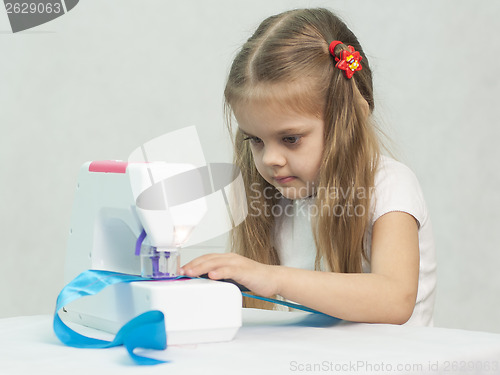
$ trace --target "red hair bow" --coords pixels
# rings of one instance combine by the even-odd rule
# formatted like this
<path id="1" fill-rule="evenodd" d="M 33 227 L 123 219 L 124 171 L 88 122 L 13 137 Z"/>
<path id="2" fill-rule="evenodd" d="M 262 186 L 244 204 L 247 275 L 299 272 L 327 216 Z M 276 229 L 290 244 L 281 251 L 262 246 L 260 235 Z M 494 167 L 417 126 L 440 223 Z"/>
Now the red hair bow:
<path id="1" fill-rule="evenodd" d="M 335 66 L 339 69 L 344 70 L 346 77 L 350 79 L 353 75 L 355 71 L 358 71 L 362 69 L 360 62 L 362 60 L 362 56 L 351 46 L 347 46 L 348 50 L 342 50 L 340 53 L 340 58 L 335 55 L 334 50 L 337 45 L 343 43 L 339 41 L 334 41 L 330 44 L 329 49 L 330 53 L 334 56 L 337 63 Z"/>

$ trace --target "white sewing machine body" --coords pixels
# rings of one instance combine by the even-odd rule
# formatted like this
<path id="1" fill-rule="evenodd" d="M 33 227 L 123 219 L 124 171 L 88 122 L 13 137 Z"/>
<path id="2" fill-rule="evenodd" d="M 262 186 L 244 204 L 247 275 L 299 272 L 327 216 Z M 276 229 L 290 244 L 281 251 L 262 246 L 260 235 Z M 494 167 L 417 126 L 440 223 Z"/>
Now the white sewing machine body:
<path id="1" fill-rule="evenodd" d="M 150 163 L 108 162 L 86 163 L 81 167 L 71 221 L 64 280 L 68 282 L 86 269 L 97 269 L 137 275 L 145 272 L 144 262 L 149 260 L 147 249 L 159 249 L 158 254 L 166 254 L 166 263 L 172 258 L 172 264 L 160 275 L 174 277 L 178 268 L 178 254 L 182 252 L 178 236 L 195 230 L 206 209 L 202 198 L 173 207 L 168 207 L 168 198 L 151 209 L 151 195 L 144 199 L 144 192 L 165 195 L 165 189 L 156 182 L 193 169 L 190 165 L 160 162 Z M 234 284 L 202 279 L 160 280 L 142 281 L 109 286 L 97 295 L 80 298 L 66 306 L 60 314 L 62 318 L 90 327 L 113 333 L 133 317 L 150 310 L 159 310 L 164 312 L 168 344 L 180 344 L 225 341 L 232 340 L 241 325 L 241 293 Z M 142 246 L 142 256 L 136 255 L 136 243 L 144 227 L 147 236 Z"/>

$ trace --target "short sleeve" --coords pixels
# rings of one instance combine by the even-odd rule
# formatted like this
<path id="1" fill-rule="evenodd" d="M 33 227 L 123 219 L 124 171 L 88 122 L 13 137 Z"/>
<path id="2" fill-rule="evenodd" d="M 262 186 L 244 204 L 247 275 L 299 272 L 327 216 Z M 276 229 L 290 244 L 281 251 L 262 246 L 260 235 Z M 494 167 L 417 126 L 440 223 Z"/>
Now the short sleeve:
<path id="1" fill-rule="evenodd" d="M 423 224 L 426 219 L 427 213 L 425 202 L 419 183 L 414 173 L 405 165 L 386 156 L 382 156 L 380 160 L 378 169 L 375 178 L 375 190 L 374 194 L 372 224 L 383 215 L 387 213 L 396 211 L 405 212 L 411 215 L 417 220 L 419 227 Z"/>

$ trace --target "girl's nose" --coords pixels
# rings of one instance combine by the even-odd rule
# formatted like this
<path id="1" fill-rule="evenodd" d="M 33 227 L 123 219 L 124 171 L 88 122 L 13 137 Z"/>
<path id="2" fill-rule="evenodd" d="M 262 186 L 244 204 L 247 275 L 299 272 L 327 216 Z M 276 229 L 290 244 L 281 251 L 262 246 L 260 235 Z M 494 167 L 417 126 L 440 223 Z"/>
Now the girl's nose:
<path id="1" fill-rule="evenodd" d="M 280 151 L 278 147 L 271 147 L 267 146 L 264 150 L 262 157 L 262 161 L 265 165 L 274 167 L 275 166 L 282 166 L 286 164 L 286 159 L 283 153 L 281 152 Z"/>

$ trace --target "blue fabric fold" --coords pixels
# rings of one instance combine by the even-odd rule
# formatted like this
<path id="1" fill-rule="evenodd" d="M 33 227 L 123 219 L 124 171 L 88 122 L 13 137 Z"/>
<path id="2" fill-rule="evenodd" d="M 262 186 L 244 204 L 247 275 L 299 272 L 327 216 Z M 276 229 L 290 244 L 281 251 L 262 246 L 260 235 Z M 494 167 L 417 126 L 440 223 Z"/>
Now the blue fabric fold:
<path id="1" fill-rule="evenodd" d="M 96 294 L 106 287 L 114 284 L 150 280 L 139 276 L 122 274 L 108 271 L 88 270 L 79 275 L 62 289 L 57 299 L 53 324 L 54 332 L 61 342 L 69 346 L 79 348 L 108 348 L 123 345 L 137 365 L 153 365 L 167 362 L 137 355 L 133 351 L 137 348 L 164 350 L 167 346 L 164 315 L 161 311 L 154 310 L 146 312 L 132 319 L 119 330 L 113 341 L 109 341 L 92 338 L 79 334 L 66 325 L 60 318 L 58 313 L 64 306 L 77 299 L 82 297 Z"/>

